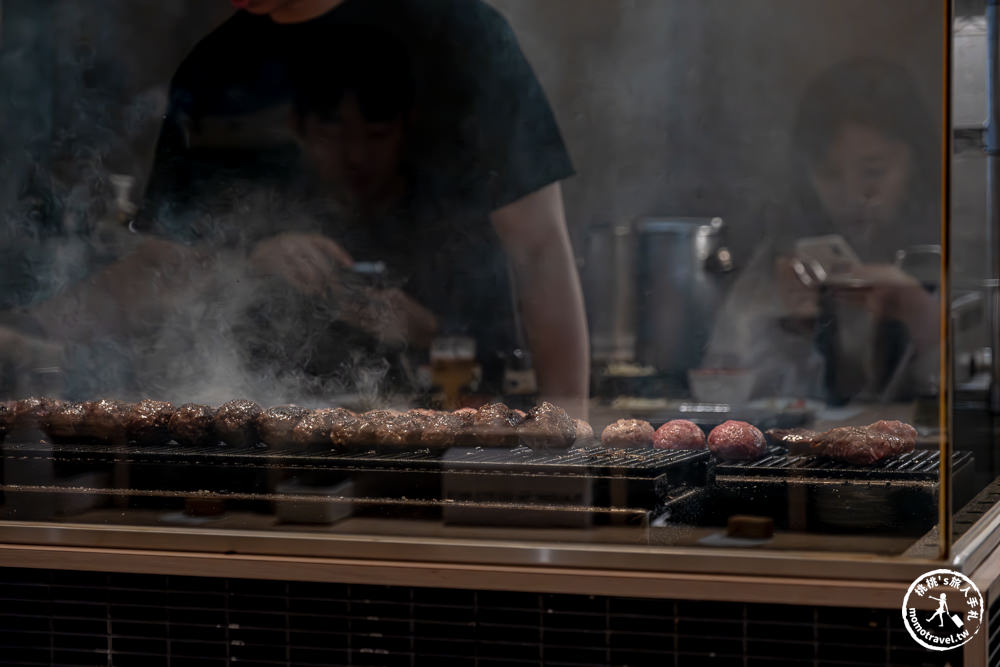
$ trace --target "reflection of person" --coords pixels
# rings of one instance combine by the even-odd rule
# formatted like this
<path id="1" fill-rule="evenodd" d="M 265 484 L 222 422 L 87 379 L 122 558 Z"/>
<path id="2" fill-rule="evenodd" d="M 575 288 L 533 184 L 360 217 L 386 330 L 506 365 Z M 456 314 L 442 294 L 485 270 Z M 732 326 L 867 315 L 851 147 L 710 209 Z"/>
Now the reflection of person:
<path id="1" fill-rule="evenodd" d="M 402 328 L 410 346 L 425 345 L 432 334 L 471 334 L 479 340 L 482 361 L 491 363 L 514 342 L 511 290 L 515 288 L 542 393 L 581 413 L 587 384 L 587 346 L 581 296 L 563 215 L 559 181 L 572 170 L 545 96 L 500 14 L 479 1 L 247 0 L 246 7 L 200 43 L 177 72 L 147 197 L 146 215 L 171 234 L 201 241 L 238 238 L 249 246 L 248 260 L 258 272 L 277 276 L 307 295 L 335 292 L 339 278 L 357 260 L 385 260 L 394 279 L 392 294 L 370 292 L 371 299 L 391 299 L 392 310 L 404 312 Z M 215 212 L 238 206 L 251 194 L 269 188 L 298 191 L 296 137 L 313 175 L 337 212 L 299 229 L 295 220 L 266 220 L 261 229 L 219 230 Z M 292 100 L 300 105 L 289 124 Z"/>
<path id="2" fill-rule="evenodd" d="M 793 133 L 795 159 L 791 206 L 738 279 L 721 310 L 706 355 L 705 365 L 748 367 L 758 371 L 758 395 L 813 396 L 839 401 L 855 397 L 902 398 L 901 389 L 925 388 L 937 367 L 938 299 L 892 261 L 899 249 L 938 242 L 937 132 L 906 69 L 882 60 L 864 59 L 838 64 L 821 74 L 807 88 L 799 106 Z M 842 236 L 861 260 L 838 278 L 861 289 L 829 289 L 838 332 L 835 341 L 817 345 L 817 319 L 828 314 L 820 311 L 821 298 L 815 285 L 806 285 L 795 269 L 795 239 L 832 234 Z"/>

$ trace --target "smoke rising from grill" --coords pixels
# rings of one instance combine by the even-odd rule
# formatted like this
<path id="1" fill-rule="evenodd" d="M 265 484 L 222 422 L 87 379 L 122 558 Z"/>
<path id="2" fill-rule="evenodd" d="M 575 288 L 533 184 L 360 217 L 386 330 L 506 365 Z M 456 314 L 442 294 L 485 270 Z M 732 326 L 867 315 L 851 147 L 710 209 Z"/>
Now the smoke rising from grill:
<path id="1" fill-rule="evenodd" d="M 117 311 L 110 294 L 84 303 L 66 296 L 117 258 L 136 252 L 145 238 L 125 231 L 117 217 L 111 174 L 129 174 L 138 180 L 132 199 L 140 199 L 169 78 L 185 52 L 231 10 L 221 1 L 103 3 L 100 13 L 87 3 L 5 0 L 0 68 L 0 221 L 0 321 L 30 340 L 0 393 L 14 395 L 51 382 L 53 375 L 39 379 L 32 369 L 60 366 L 66 374 L 66 391 L 79 399 L 100 395 L 218 403 L 240 395 L 268 404 L 316 401 L 313 397 L 355 393 L 374 403 L 390 381 L 384 354 L 350 355 L 334 374 L 319 378 L 300 369 L 314 359 L 315 338 L 303 321 L 329 321 L 334 313 L 307 308 L 282 294 L 280 285 L 260 283 L 239 271 L 239 257 L 222 251 L 175 273 L 149 277 L 150 290 L 167 307 L 161 312 L 148 303 L 134 312 Z M 579 174 L 565 185 L 567 216 L 575 238 L 600 216 L 618 220 L 653 214 L 720 215 L 731 225 L 735 257 L 745 259 L 759 235 L 758 213 L 779 196 L 786 137 L 796 99 L 811 75 L 860 46 L 889 57 L 919 52 L 911 67 L 930 100 L 936 96 L 935 49 L 912 48 L 938 38 L 932 2 L 771 2 L 768 6 L 713 0 L 700 3 L 597 0 L 581 13 L 573 0 L 547 0 L 543 3 L 498 0 L 494 3 L 507 15 L 550 98 Z M 306 224 L 311 212 L 291 213 L 259 193 L 233 208 L 205 210 L 206 228 L 247 231 L 274 214 Z M 72 313 L 77 333 L 52 314 L 53 335 L 68 340 L 63 360 L 53 363 L 53 350 L 19 312 L 61 294 L 66 298 L 48 309 Z M 252 347 L 280 360 L 284 351 L 276 341 L 295 341 L 296 364 L 256 366 L 233 340 L 248 335 Z M 104 326 L 133 324 L 142 334 L 119 338 L 98 334 Z M 786 55 L 801 43 L 811 43 L 810 53 L 791 59 Z"/>

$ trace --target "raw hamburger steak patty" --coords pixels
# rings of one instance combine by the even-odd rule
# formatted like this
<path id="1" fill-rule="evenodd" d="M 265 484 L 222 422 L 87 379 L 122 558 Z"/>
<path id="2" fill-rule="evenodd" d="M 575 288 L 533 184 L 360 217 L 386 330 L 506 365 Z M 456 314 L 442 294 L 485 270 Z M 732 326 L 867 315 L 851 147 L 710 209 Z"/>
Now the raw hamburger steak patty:
<path id="1" fill-rule="evenodd" d="M 189 403 L 179 406 L 171 417 L 168 423 L 168 430 L 170 437 L 181 445 L 192 446 L 198 446 L 218 442 L 214 430 L 214 410 L 203 405 Z"/>
<path id="2" fill-rule="evenodd" d="M 169 430 L 169 422 L 175 410 L 173 404 L 166 402 L 146 399 L 133 406 L 126 419 L 125 426 L 127 438 L 141 445 L 163 444 L 170 439 Z"/>
<path id="3" fill-rule="evenodd" d="M 216 410 L 213 423 L 216 434 L 223 442 L 235 447 L 243 447 L 257 444 L 258 438 L 256 421 L 263 412 L 262 407 L 255 402 L 245 399 L 237 399 L 225 403 Z"/>
<path id="4" fill-rule="evenodd" d="M 651 425 L 644 420 L 628 419 L 621 419 L 616 422 L 608 425 L 601 434 L 601 442 L 607 448 L 643 448 L 652 446 L 654 431 Z"/>
<path id="5" fill-rule="evenodd" d="M 708 449 L 719 458 L 727 460 L 751 460 L 761 457 L 766 451 L 766 439 L 761 431 L 747 422 L 729 420 L 712 429 L 707 439 Z"/>
<path id="6" fill-rule="evenodd" d="M 673 420 L 665 423 L 656 430 L 653 437 L 653 447 L 660 449 L 705 449 L 707 445 L 705 433 L 698 425 L 688 420 Z"/>

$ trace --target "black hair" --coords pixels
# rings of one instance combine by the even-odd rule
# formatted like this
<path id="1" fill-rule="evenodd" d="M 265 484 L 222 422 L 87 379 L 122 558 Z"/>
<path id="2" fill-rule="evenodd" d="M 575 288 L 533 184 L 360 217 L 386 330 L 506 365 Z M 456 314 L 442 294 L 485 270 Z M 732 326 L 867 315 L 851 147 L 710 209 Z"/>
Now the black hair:
<path id="1" fill-rule="evenodd" d="M 414 83 L 411 62 L 404 44 L 393 36 L 381 30 L 360 26 L 344 26 L 320 40 L 311 40 L 309 45 L 296 49 L 289 66 L 293 90 L 294 109 L 298 116 L 315 115 L 323 120 L 335 120 L 342 100 L 348 93 L 355 96 L 365 119 L 374 122 L 384 122 L 394 120 L 410 111 L 414 104 Z"/>
<path id="2" fill-rule="evenodd" d="M 873 58 L 864 58 L 839 63 L 823 72 L 809 84 L 799 104 L 793 132 L 793 143 L 799 154 L 813 164 L 823 160 L 827 150 L 843 124 L 852 122 L 876 129 L 888 136 L 908 144 L 914 151 L 918 164 L 935 157 L 930 154 L 938 134 L 922 97 L 905 67 L 894 62 Z"/>
<path id="3" fill-rule="evenodd" d="M 792 131 L 793 164 L 788 181 L 792 197 L 790 204 L 797 208 L 797 221 L 794 225 L 782 224 L 774 233 L 781 247 L 797 237 L 838 232 L 821 203 L 809 177 L 809 171 L 825 160 L 830 147 L 845 124 L 854 123 L 875 129 L 889 138 L 904 142 L 912 151 L 912 168 L 903 210 L 897 214 L 897 220 L 906 222 L 906 234 L 912 243 L 932 243 L 939 236 L 938 183 L 941 133 L 907 68 L 898 63 L 876 58 L 860 58 L 838 63 L 822 72 L 808 84 L 799 102 Z"/>

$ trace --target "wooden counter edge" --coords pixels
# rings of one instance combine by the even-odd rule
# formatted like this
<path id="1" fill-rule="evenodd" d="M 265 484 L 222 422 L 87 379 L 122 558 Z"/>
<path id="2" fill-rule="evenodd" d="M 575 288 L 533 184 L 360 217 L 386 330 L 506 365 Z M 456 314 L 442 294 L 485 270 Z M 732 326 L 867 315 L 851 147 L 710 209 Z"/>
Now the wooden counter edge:
<path id="1" fill-rule="evenodd" d="M 20 545 L 0 545 L 0 567 L 54 569 L 212 577 L 222 577 L 428 587 L 456 588 L 694 600 L 885 608 L 898 608 L 906 589 L 906 583 L 860 580 L 824 580 L 818 579 L 612 570 L 534 566 L 508 566 L 402 561 L 269 556 L 191 552 Z"/>

